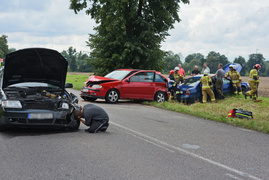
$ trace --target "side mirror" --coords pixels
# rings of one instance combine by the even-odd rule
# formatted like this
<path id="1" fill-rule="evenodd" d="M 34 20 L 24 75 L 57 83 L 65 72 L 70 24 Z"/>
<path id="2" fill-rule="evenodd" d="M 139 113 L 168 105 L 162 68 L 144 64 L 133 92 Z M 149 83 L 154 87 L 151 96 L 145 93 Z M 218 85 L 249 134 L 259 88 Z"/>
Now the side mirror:
<path id="1" fill-rule="evenodd" d="M 73 84 L 71 83 L 66 83 L 65 86 L 65 88 L 73 88 Z"/>
<path id="2" fill-rule="evenodd" d="M 130 82 L 130 79 L 126 79 L 126 82 Z"/>

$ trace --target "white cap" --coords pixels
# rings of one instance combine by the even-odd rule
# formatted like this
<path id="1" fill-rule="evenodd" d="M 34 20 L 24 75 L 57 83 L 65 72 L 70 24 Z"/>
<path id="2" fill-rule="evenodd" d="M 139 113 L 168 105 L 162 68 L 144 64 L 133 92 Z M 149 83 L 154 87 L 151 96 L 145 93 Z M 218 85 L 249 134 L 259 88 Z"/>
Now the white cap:
<path id="1" fill-rule="evenodd" d="M 175 67 L 174 70 L 177 71 L 179 70 L 179 67 Z"/>

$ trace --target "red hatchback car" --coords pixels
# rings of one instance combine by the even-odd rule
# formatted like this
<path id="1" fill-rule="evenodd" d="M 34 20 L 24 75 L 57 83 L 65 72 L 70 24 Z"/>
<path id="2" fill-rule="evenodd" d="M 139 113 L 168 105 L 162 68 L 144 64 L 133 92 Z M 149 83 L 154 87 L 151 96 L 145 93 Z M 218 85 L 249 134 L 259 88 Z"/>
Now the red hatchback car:
<path id="1" fill-rule="evenodd" d="M 84 100 L 89 101 L 94 101 L 98 98 L 104 99 L 110 103 L 116 103 L 120 99 L 148 100 L 155 100 L 158 102 L 163 102 L 167 100 L 169 96 L 168 89 L 168 79 L 159 72 L 151 70 L 145 70 L 123 69 L 119 69 L 110 73 L 103 77 L 99 76 L 90 76 L 85 83 L 87 85 L 81 89 L 81 96 Z"/>

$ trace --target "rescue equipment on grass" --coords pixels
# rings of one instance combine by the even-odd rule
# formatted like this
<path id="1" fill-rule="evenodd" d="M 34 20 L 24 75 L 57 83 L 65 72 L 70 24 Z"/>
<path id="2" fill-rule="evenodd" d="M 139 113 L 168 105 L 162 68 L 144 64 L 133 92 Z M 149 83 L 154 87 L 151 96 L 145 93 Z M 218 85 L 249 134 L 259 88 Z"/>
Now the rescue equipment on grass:
<path id="1" fill-rule="evenodd" d="M 242 118 L 249 119 L 253 119 L 253 115 L 251 111 L 244 110 L 242 109 L 238 109 L 237 108 L 230 110 L 230 111 L 228 115 L 228 117 L 235 118 Z"/>

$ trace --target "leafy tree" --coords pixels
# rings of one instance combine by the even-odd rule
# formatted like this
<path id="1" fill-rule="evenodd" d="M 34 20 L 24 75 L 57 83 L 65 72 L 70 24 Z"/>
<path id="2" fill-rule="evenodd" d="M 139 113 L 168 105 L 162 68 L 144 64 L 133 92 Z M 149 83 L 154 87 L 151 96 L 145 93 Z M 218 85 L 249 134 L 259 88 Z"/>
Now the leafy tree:
<path id="1" fill-rule="evenodd" d="M 249 59 L 247 63 L 248 68 L 249 70 L 252 69 L 255 64 L 260 64 L 262 66 L 261 71 L 261 73 L 264 73 L 266 71 L 266 67 L 264 61 L 265 61 L 265 57 L 264 59 L 263 54 L 257 53 L 253 54 L 251 54 L 249 55 Z"/>
<path id="2" fill-rule="evenodd" d="M 171 70 L 172 70 L 177 66 L 179 65 L 177 64 L 182 64 L 180 57 L 180 55 L 179 54 L 175 54 L 171 51 L 169 51 L 164 58 L 165 67 L 167 67 L 164 70 L 165 73 L 167 73 Z"/>
<path id="3" fill-rule="evenodd" d="M 187 75 L 188 73 L 190 75 L 192 71 L 193 71 L 195 66 L 198 66 L 198 69 L 202 69 L 201 62 L 202 61 L 195 59 L 192 59 L 189 64 L 188 62 L 184 67 L 185 67 L 185 71 Z"/>
<path id="4" fill-rule="evenodd" d="M 8 51 L 8 53 L 11 53 L 16 51 L 16 49 L 14 48 L 9 48 Z"/>
<path id="5" fill-rule="evenodd" d="M 83 53 L 80 51 L 77 55 L 77 61 L 78 71 L 81 72 L 91 72 L 93 71 L 93 67 L 90 64 L 90 60 L 88 54 L 84 53 Z"/>
<path id="6" fill-rule="evenodd" d="M 185 63 L 190 63 L 193 59 L 194 61 L 194 59 L 199 61 L 202 62 L 196 65 L 202 65 L 204 62 L 204 55 L 203 55 L 200 53 L 192 53 L 194 54 L 189 54 L 185 59 Z"/>
<path id="7" fill-rule="evenodd" d="M 97 32 L 94 34 L 90 34 L 88 44 L 92 49 L 91 55 L 94 59 L 90 62 L 94 65 L 96 74 L 103 75 L 115 69 L 120 68 L 157 69 L 155 70 L 160 70 L 164 68 L 163 59 L 165 53 L 160 48 L 161 43 L 168 34 L 168 30 L 171 29 L 176 21 L 180 21 L 178 14 L 180 2 L 189 3 L 189 0 L 120 0 L 70 0 L 70 8 L 77 12 L 87 7 L 86 14 L 91 16 L 96 22 L 99 25 L 93 29 Z"/>
<path id="8" fill-rule="evenodd" d="M 241 56 L 238 57 L 234 59 L 234 63 L 237 63 L 241 65 L 242 67 L 242 69 L 240 73 L 241 75 L 245 75 L 246 74 L 248 70 L 247 65 L 245 59 Z"/>
<path id="9" fill-rule="evenodd" d="M 73 71 L 86 72 L 91 72 L 93 69 L 91 65 L 90 64 L 89 58 L 88 54 L 80 52 L 77 52 L 76 49 L 71 46 L 72 47 L 69 47 L 67 51 L 65 50 L 60 53 L 67 59 L 69 66 L 69 71 L 75 72 Z"/>
<path id="10" fill-rule="evenodd" d="M 76 49 L 74 49 L 71 45 L 71 48 L 70 46 L 66 52 L 64 49 L 64 51 L 60 53 L 67 59 L 69 66 L 70 71 L 74 72 L 75 71 L 77 70 L 76 59 L 77 59 L 76 55 L 77 57 Z"/>
<path id="11" fill-rule="evenodd" d="M 7 45 L 8 41 L 7 43 L 7 37 L 9 36 L 3 35 L 0 37 L 0 58 L 5 58 L 6 54 L 8 54 L 8 43 Z"/>
<path id="12" fill-rule="evenodd" d="M 210 72 L 213 73 L 215 73 L 216 72 L 218 68 L 218 64 L 221 63 L 224 65 L 228 63 L 229 63 L 228 58 L 224 55 L 219 55 L 221 54 L 214 51 L 212 51 L 210 52 L 209 53 L 206 58 L 206 62 L 209 68 L 210 68 Z"/>
<path id="13" fill-rule="evenodd" d="M 264 63 L 266 68 L 265 72 L 261 75 L 265 76 L 269 77 L 269 61 L 265 61 Z M 263 66 L 262 68 L 264 68 Z"/>

